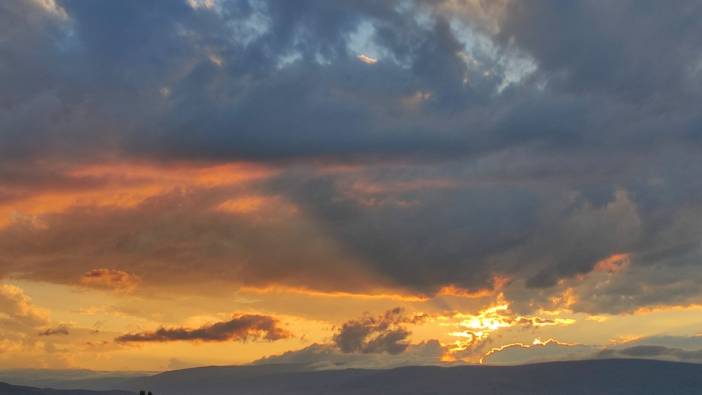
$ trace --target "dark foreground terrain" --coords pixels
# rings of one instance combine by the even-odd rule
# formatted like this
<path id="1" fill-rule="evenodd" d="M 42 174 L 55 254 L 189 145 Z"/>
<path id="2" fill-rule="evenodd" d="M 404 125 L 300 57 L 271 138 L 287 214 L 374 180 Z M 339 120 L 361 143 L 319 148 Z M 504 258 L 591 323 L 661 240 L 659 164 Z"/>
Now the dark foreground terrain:
<path id="1" fill-rule="evenodd" d="M 702 394 L 702 365 L 644 360 L 592 360 L 588 361 L 559 362 L 507 367 L 485 366 L 435 367 L 408 367 L 386 370 L 366 370 L 356 369 L 325 371 L 305 371 L 303 367 L 292 365 L 221 367 L 207 367 L 172 371 L 140 378 L 126 378 L 120 383 L 109 383 L 116 389 L 135 391 L 142 389 L 151 390 L 155 395 L 306 394 L 386 394 L 488 394 L 589 394 Z M 121 395 L 120 393 L 66 392 L 31 392 L 30 388 L 6 392 L 0 389 L 0 394 L 17 395 Z M 86 379 L 81 388 L 102 386 L 106 383 L 92 383 Z"/>
<path id="2" fill-rule="evenodd" d="M 17 386 L 4 383 L 0 383 L 0 394 L 5 395 L 135 395 L 131 392 L 125 391 L 101 391 L 79 390 L 66 390 L 46 389 L 42 389 L 24 386 Z"/>

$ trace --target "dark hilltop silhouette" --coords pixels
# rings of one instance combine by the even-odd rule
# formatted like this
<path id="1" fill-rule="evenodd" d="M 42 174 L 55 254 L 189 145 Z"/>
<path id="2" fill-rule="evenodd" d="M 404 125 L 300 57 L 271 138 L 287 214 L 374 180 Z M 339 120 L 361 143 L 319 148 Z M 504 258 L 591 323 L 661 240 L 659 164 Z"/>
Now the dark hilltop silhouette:
<path id="1" fill-rule="evenodd" d="M 105 391 L 97 391 L 77 389 L 65 389 L 61 390 L 55 389 L 43 389 L 24 386 L 17 386 L 4 383 L 0 383 L 0 394 L 3 395 L 134 395 L 134 393 L 129 391 L 121 391 L 117 390 Z"/>
<path id="2" fill-rule="evenodd" d="M 546 394 L 591 395 L 605 394 L 632 395 L 658 394 L 675 395 L 702 394 L 702 364 L 696 364 L 647 360 L 620 359 L 555 362 L 516 366 L 466 366 L 454 367 L 418 366 L 382 370 L 354 369 L 310 371 L 299 365 L 275 365 L 204 367 L 172 371 L 138 378 L 125 378 L 119 383 L 91 382 L 87 380 L 82 382 L 82 387 L 98 390 L 101 385 L 111 385 L 115 389 L 127 391 L 135 395 L 147 388 L 155 395 L 313 395 L 317 394 L 360 395 L 370 394 L 397 395 L 401 394 L 486 395 Z M 103 392 L 68 390 L 42 390 L 25 387 L 15 387 L 5 384 L 0 389 L 1 395 L 127 395 L 121 391 Z M 81 382 L 73 381 L 71 385 L 81 385 Z"/>

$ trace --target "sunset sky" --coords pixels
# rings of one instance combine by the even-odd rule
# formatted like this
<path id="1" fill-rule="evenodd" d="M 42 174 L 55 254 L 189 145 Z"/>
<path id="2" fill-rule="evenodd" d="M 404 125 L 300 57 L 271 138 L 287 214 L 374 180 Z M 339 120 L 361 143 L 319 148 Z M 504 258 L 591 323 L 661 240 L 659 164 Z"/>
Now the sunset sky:
<path id="1" fill-rule="evenodd" d="M 423 0 L 10 0 L 0 2 L 0 369 L 30 367 L 157 371 L 203 365 L 298 362 L 322 368 L 475 363 L 511 364 L 547 360 L 619 355 L 702 362 L 702 5 L 699 1 Z"/>

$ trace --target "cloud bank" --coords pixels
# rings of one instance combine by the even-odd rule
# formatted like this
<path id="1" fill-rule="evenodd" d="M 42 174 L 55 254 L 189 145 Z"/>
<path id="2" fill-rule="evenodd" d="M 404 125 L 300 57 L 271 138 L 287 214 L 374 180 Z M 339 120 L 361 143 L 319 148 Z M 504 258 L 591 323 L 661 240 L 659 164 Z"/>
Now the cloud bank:
<path id="1" fill-rule="evenodd" d="M 25 0 L 0 5 L 0 157 L 0 249 L 0 274 L 50 282 L 130 289 L 135 277 L 156 288 L 206 289 L 214 272 L 223 283 L 252 287 L 283 286 L 320 291 L 368 293 L 380 290 L 430 297 L 449 285 L 466 291 L 493 290 L 495 275 L 511 279 L 504 293 L 517 311 L 554 308 L 553 301 L 568 291 L 571 298 L 563 308 L 590 313 L 622 313 L 659 305 L 688 305 L 702 302 L 700 258 L 702 188 L 695 175 L 701 173 L 699 101 L 702 97 L 702 55 L 700 48 L 702 6 L 691 0 L 671 6 L 645 1 L 563 3 L 555 0 L 483 2 L 439 1 L 330 2 L 326 1 L 223 0 L 210 3 L 121 1 L 108 4 L 70 0 L 47 2 Z M 168 168 L 210 169 L 241 162 L 253 163 L 271 172 L 245 183 L 194 180 L 200 173 L 180 171 L 193 179 L 165 183 Z M 597 271 L 598 263 L 626 254 L 629 264 L 620 271 Z M 372 347 L 400 350 L 404 335 L 396 331 Z M 135 164 L 159 169 L 161 175 L 133 170 Z M 129 171 L 90 172 L 97 164 Z M 259 195 L 244 207 L 232 203 Z"/>

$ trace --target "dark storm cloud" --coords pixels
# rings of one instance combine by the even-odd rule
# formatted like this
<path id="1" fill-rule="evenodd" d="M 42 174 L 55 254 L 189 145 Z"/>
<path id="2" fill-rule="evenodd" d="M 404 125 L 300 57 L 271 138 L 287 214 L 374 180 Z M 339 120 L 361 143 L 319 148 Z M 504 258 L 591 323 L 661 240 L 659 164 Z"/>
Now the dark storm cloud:
<path id="1" fill-rule="evenodd" d="M 290 338 L 292 334 L 280 326 L 277 320 L 269 316 L 245 314 L 233 317 L 231 320 L 207 325 L 195 329 L 181 328 L 160 328 L 153 332 L 127 334 L 114 339 L 118 342 L 124 343 L 131 342 L 159 342 L 182 341 L 197 341 L 214 342 L 235 341 L 242 342 L 250 340 L 260 340 L 273 341 Z"/>
<path id="2" fill-rule="evenodd" d="M 503 41 L 513 40 L 514 45 L 530 53 L 538 61 L 541 72 L 554 78 L 566 88 L 585 93 L 602 92 L 642 102 L 662 96 L 665 100 L 674 99 L 677 106 L 689 98 L 688 94 L 699 96 L 700 49 L 702 28 L 696 20 L 702 12 L 702 6 L 696 1 L 684 1 L 671 6 L 652 1 L 622 1 L 615 4 L 599 0 L 569 3 L 552 0 L 540 0 L 533 2 L 508 2 L 499 37 Z"/>
<path id="3" fill-rule="evenodd" d="M 36 73 L 46 80 L 39 84 L 11 86 L 4 94 L 8 101 L 3 152 L 18 158 L 45 155 L 92 157 L 95 151 L 111 150 L 137 156 L 192 159 L 255 159 L 421 155 L 431 157 L 463 155 L 492 150 L 526 140 L 561 139 L 539 129 L 568 134 L 584 131 L 579 119 L 554 125 L 552 119 L 567 119 L 584 111 L 586 121 L 597 117 L 587 104 L 565 96 L 562 108 L 551 108 L 559 93 L 538 91 L 527 82 L 497 93 L 508 71 L 499 62 L 510 54 L 492 54 L 476 49 L 470 55 L 446 16 L 435 12 L 428 23 L 416 20 L 417 12 L 430 12 L 430 7 L 404 2 L 329 2 L 237 1 L 223 2 L 212 9 L 190 7 L 184 2 L 154 2 L 128 1 L 106 4 L 94 2 L 67 1 L 57 2 L 61 15 L 44 16 L 49 12 L 27 0 L 27 11 L 50 21 L 31 28 L 16 27 L 15 40 L 5 42 L 0 50 L 15 62 L 3 68 L 5 81 L 33 80 Z M 356 61 L 349 37 L 371 25 L 371 39 L 384 53 L 382 61 L 372 66 Z M 512 125 L 525 117 L 520 106 L 530 102 L 536 114 L 528 114 L 525 133 L 512 137 Z M 21 41 L 40 40 L 40 51 L 27 53 Z M 44 145 L 31 144 L 41 135 Z M 21 67 L 30 62 L 34 68 Z"/>
<path id="4" fill-rule="evenodd" d="M 700 254 L 702 199 L 699 109 L 702 89 L 701 6 L 692 0 L 666 4 L 652 1 L 506 2 L 482 15 L 450 11 L 456 2 L 231 0 L 193 7 L 184 1 L 59 1 L 55 4 L 25 0 L 0 5 L 0 202 L 14 202 L 40 192 L 99 187 L 115 180 L 67 175 L 72 166 L 112 159 L 224 161 L 243 159 L 279 164 L 283 174 L 256 187 L 258 192 L 281 196 L 301 208 L 300 219 L 255 223 L 208 211 L 227 198 L 216 190 L 166 194 L 131 208 L 78 207 L 46 217 L 42 228 L 22 217 L 0 232 L 0 272 L 71 283 L 98 266 L 137 274 L 146 281 L 172 284 L 187 278 L 206 279 L 213 271 L 254 286 L 278 283 L 325 290 L 392 287 L 428 295 L 449 284 L 472 289 L 492 287 L 492 275 L 504 274 L 522 288 L 506 292 L 526 305 L 554 295 L 558 281 L 589 274 L 598 261 L 618 253 L 631 253 L 631 267 L 603 285 L 588 280 L 579 289 L 579 311 L 630 311 L 644 305 L 693 303 L 700 298 Z M 349 163 L 363 169 L 355 172 L 322 172 L 319 168 L 330 162 Z M 355 57 L 366 50 L 380 60 L 375 64 L 360 63 Z M 211 271 L 191 273 L 191 262 L 199 262 Z M 387 186 L 383 189 L 353 188 L 368 182 Z"/>
<path id="5" fill-rule="evenodd" d="M 549 184 L 512 183 L 492 180 L 482 180 L 474 174 L 465 179 L 464 168 L 441 167 L 437 172 L 454 179 L 445 189 L 422 185 L 427 179 L 416 178 L 416 170 L 397 168 L 364 176 L 351 175 L 313 177 L 294 175 L 273 181 L 270 188 L 279 193 L 285 191 L 329 232 L 380 272 L 398 283 L 429 294 L 448 284 L 474 289 L 492 288 L 492 275 L 502 274 L 528 278 L 534 287 L 552 286 L 559 278 L 589 272 L 597 261 L 617 251 L 631 248 L 639 232 L 640 222 L 636 207 L 625 193 L 608 196 L 606 206 L 594 207 L 585 199 L 573 199 L 573 190 L 563 191 Z M 366 191 L 352 188 L 360 182 L 374 182 L 379 186 L 406 177 L 411 189 Z M 589 238 L 589 243 L 581 243 L 582 238 Z"/>
<path id="6" fill-rule="evenodd" d="M 398 194 L 391 192 L 360 195 L 345 187 L 357 181 L 354 177 L 291 177 L 273 186 L 274 190 L 284 190 L 318 220 L 324 228 L 383 274 L 397 283 L 429 293 L 436 291 L 443 284 L 453 283 L 470 288 L 481 288 L 489 285 L 493 268 L 480 262 L 486 258 L 526 239 L 529 227 L 534 225 L 538 202 L 530 191 L 512 190 L 510 194 L 500 192 L 501 188 L 459 188 L 446 190 L 421 189 Z M 459 210 L 464 205 L 473 207 L 469 210 Z M 494 199 L 495 194 L 499 194 L 502 198 Z M 501 237 L 495 238 L 495 233 L 501 233 Z"/>
<path id="7" fill-rule="evenodd" d="M 45 155 L 69 159 L 92 158 L 104 151 L 163 159 L 257 159 L 349 158 L 386 156 L 441 158 L 481 154 L 515 146 L 544 144 L 566 150 L 601 148 L 610 143 L 637 143 L 650 147 L 650 139 L 671 141 L 688 135 L 700 124 L 694 104 L 700 85 L 699 24 L 693 23 L 702 11 L 693 1 L 670 7 L 654 2 L 623 2 L 613 5 L 595 0 L 577 4 L 508 2 L 497 21 L 500 34 L 494 35 L 469 18 L 443 13 L 442 2 L 361 1 L 334 3 L 322 1 L 236 0 L 215 2 L 213 7 L 192 7 L 186 2 L 121 1 L 116 3 L 59 1 L 54 9 L 26 0 L 3 8 L 3 17 L 8 20 L 0 50 L 3 55 L 3 134 L 0 147 L 6 158 L 24 159 Z M 359 48 L 353 37 L 366 37 L 367 46 L 376 50 L 381 61 L 372 66 L 355 60 Z M 667 138 L 661 135 L 659 127 L 674 128 Z"/>

